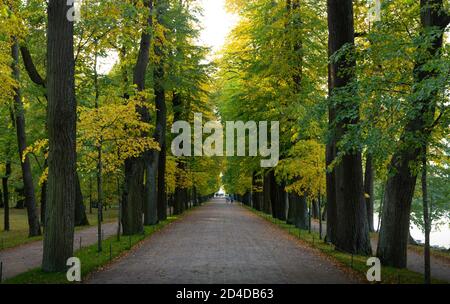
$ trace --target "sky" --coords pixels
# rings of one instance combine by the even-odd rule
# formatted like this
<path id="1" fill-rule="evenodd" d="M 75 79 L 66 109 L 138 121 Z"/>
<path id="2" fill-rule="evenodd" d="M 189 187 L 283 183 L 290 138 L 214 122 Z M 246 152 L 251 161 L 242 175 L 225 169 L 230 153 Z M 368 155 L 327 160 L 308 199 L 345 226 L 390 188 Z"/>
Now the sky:
<path id="1" fill-rule="evenodd" d="M 226 0 L 199 0 L 199 2 L 203 8 L 203 14 L 199 17 L 203 29 L 200 36 L 199 43 L 203 46 L 211 47 L 211 55 L 213 55 L 219 51 L 220 51 L 224 44 L 228 35 L 236 24 L 238 20 L 237 16 L 227 12 L 225 8 L 225 4 Z M 110 52 L 107 57 L 99 59 L 98 68 L 99 73 L 105 75 L 110 71 L 118 59 L 118 54 L 114 52 Z"/>
<path id="2" fill-rule="evenodd" d="M 238 20 L 237 16 L 227 12 L 225 8 L 225 4 L 226 0 L 199 0 L 203 8 L 203 15 L 200 19 L 202 23 L 203 30 L 201 34 L 200 40 L 202 44 L 207 46 L 212 47 L 212 52 L 214 53 L 218 51 L 222 48 L 229 33 L 236 24 Z"/>

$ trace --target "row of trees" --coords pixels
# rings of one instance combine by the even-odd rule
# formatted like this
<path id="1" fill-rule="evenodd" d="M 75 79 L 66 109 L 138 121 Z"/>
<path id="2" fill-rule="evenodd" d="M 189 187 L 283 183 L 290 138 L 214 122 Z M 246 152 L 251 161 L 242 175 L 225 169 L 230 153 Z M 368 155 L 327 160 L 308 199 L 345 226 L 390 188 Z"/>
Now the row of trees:
<path id="1" fill-rule="evenodd" d="M 102 212 L 106 197 L 114 197 L 119 206 L 123 234 L 128 235 L 141 233 L 144 225 L 153 225 L 167 218 L 168 205 L 172 206 L 175 214 L 181 214 L 191 203 L 199 204 L 220 186 L 220 170 L 211 172 L 210 167 L 221 167 L 220 159 L 202 158 L 178 158 L 171 155 L 168 143 L 172 136 L 168 127 L 175 120 L 193 121 L 193 112 L 200 112 L 211 119 L 214 115 L 207 92 L 210 85 L 209 74 L 212 66 L 205 60 L 208 50 L 197 45 L 199 8 L 194 1 L 150 0 L 129 1 L 101 0 L 81 1 L 80 13 L 65 1 L 53 0 L 46 2 L 35 0 L 22 1 L 2 0 L 0 4 L 0 20 L 1 118 L 7 128 L 1 128 L 3 183 L 6 228 L 9 200 L 8 178 L 15 173 L 15 182 L 23 185 L 31 237 L 39 235 L 44 227 L 44 243 L 43 270 L 51 272 L 64 270 L 67 258 L 73 256 L 73 238 L 75 225 L 87 223 L 83 192 L 92 198 L 93 187 L 99 218 L 99 237 L 101 233 Z M 116 62 L 114 66 L 103 67 L 104 62 Z M 21 175 L 14 172 L 21 166 Z M 18 149 L 11 148 L 17 143 Z"/>
<path id="2" fill-rule="evenodd" d="M 325 0 L 316 1 L 298 0 L 273 1 L 269 0 L 243 1 L 229 0 L 228 5 L 241 19 L 224 51 L 214 98 L 224 121 L 231 120 L 280 121 L 280 163 L 276 169 L 261 170 L 258 160 L 252 158 L 227 160 L 224 181 L 227 191 L 238 194 L 255 207 L 304 229 L 308 227 L 308 207 L 320 206 L 327 223 L 326 239 L 340 250 L 355 254 L 372 255 L 369 232 L 376 230 L 373 222 L 374 202 L 378 202 L 381 219 L 381 227 L 377 254 L 385 265 L 406 268 L 407 251 L 411 212 L 416 223 L 419 216 L 423 218 L 428 244 L 431 225 L 429 198 L 427 194 L 428 176 L 434 181 L 428 192 L 433 194 L 433 217 L 448 217 L 448 187 L 441 187 L 437 181 L 448 181 L 448 140 L 449 130 L 448 93 L 449 49 L 444 37 L 450 20 L 448 4 L 441 0 L 406 1 L 400 0 L 384 2 L 377 1 Z M 422 197 L 421 208 L 411 208 L 413 201 Z M 416 191 L 417 177 L 422 172 L 421 191 Z M 427 174 L 427 167 L 433 171 Z"/>

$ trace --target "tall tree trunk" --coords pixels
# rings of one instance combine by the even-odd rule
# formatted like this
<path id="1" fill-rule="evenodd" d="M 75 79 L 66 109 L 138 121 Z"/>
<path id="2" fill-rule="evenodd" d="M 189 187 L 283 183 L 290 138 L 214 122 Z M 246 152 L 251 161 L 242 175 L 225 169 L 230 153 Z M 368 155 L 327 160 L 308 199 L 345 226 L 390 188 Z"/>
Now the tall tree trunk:
<path id="1" fill-rule="evenodd" d="M 165 177 L 166 167 L 166 147 L 164 143 L 161 148 L 161 152 L 159 156 L 158 177 L 158 208 L 157 206 L 158 214 L 158 221 L 165 221 L 167 218 L 167 210 L 168 206 L 167 201 L 167 197 Z"/>
<path id="2" fill-rule="evenodd" d="M 157 210 L 156 221 L 163 220 L 167 218 L 167 198 L 165 186 L 166 154 L 165 144 L 166 138 L 167 110 L 165 98 L 164 77 L 165 79 L 164 62 L 163 42 L 160 38 L 155 43 L 155 54 L 158 58 L 158 62 L 154 69 L 154 86 L 155 96 L 156 118 L 156 128 L 153 136 L 160 146 L 161 150 L 159 151 L 155 150 L 150 153 L 150 160 L 147 166 L 149 166 L 148 171 L 150 176 L 155 179 L 155 183 L 151 185 L 149 199 L 156 197 L 156 204 Z M 155 6 L 157 19 L 159 24 L 164 24 L 163 18 L 167 4 L 165 0 L 159 0 Z M 155 222 L 146 222 L 146 224 L 155 224 Z M 156 194 L 152 192 L 156 190 Z"/>
<path id="3" fill-rule="evenodd" d="M 375 232 L 374 223 L 374 180 L 373 158 L 371 154 L 369 153 L 366 158 L 364 185 L 365 198 L 367 211 L 367 216 L 369 227 L 369 232 Z"/>
<path id="4" fill-rule="evenodd" d="M 22 174 L 24 187 L 25 205 L 27 209 L 29 230 L 29 237 L 41 235 L 39 219 L 37 212 L 35 196 L 35 192 L 30 161 L 27 155 L 24 157 L 24 152 L 27 146 L 26 137 L 25 116 L 20 87 L 15 88 L 14 103 L 14 107 L 15 121 L 17 137 L 19 158 L 21 163 Z M 13 65 L 12 63 L 13 76 L 16 81 L 20 83 L 19 54 L 19 46 L 16 39 L 12 47 L 12 51 Z"/>
<path id="5" fill-rule="evenodd" d="M 145 190 L 146 198 L 145 196 L 144 219 L 144 225 L 156 225 L 158 222 L 158 177 L 159 155 L 159 151 L 152 151 L 154 152 L 149 152 L 145 167 L 146 173 L 146 179 Z"/>
<path id="6" fill-rule="evenodd" d="M 436 110 L 436 98 L 438 94 L 438 89 L 426 90 L 426 94 L 415 92 L 418 97 L 412 101 L 417 111 L 407 123 L 399 144 L 399 151 L 395 153 L 389 167 L 389 176 L 385 190 L 385 196 L 377 255 L 384 265 L 402 268 L 407 267 L 407 251 L 410 221 L 411 204 L 417 180 L 417 173 L 411 169 L 411 164 L 419 164 L 422 151 L 421 144 L 428 144 L 430 134 Z M 426 65 L 440 55 L 440 49 L 442 48 L 444 31 L 450 21 L 449 15 L 444 12 L 443 0 L 420 0 L 421 14 L 422 36 L 429 41 L 428 49 L 424 50 L 422 47 L 418 49 L 418 60 L 414 70 L 415 90 L 423 90 L 419 84 L 425 80 L 429 81 L 436 76 L 436 72 L 429 69 Z M 434 28 L 441 30 L 438 34 L 429 32 Z M 429 54 L 423 54 L 425 50 Z"/>
<path id="7" fill-rule="evenodd" d="M 285 184 L 284 182 L 279 185 L 278 183 L 277 186 L 277 197 L 279 209 L 278 210 L 278 214 L 277 218 L 283 221 L 286 221 L 287 219 L 287 204 L 286 198 L 287 194 L 285 190 Z"/>
<path id="8" fill-rule="evenodd" d="M 263 185 L 262 185 L 260 180 L 258 180 L 257 176 L 257 172 L 254 172 L 252 176 L 252 183 L 253 187 L 252 194 L 253 208 L 259 211 L 263 210 L 262 209 L 262 192 L 261 192 Z"/>
<path id="9" fill-rule="evenodd" d="M 186 164 L 182 158 L 177 158 L 176 163 L 177 169 L 175 179 L 176 177 L 176 186 L 174 196 L 174 215 L 178 215 L 182 213 L 184 208 L 183 209 L 184 204 L 183 199 L 183 193 L 184 189 L 182 177 L 179 173 L 185 171 Z M 172 101 L 174 116 L 174 122 L 179 121 L 183 119 L 183 110 L 184 110 L 183 101 L 181 96 L 178 92 L 174 92 L 172 97 Z"/>
<path id="10" fill-rule="evenodd" d="M 334 123 L 336 119 L 336 110 L 332 103 L 329 99 L 328 114 L 328 122 L 329 136 L 326 147 L 326 185 L 327 207 L 327 216 L 326 220 L 327 224 L 325 241 L 327 242 L 334 243 L 336 239 L 336 232 L 338 224 L 337 219 L 336 190 L 336 179 L 335 170 L 330 168 L 336 157 L 336 144 L 335 133 L 333 129 Z M 332 78 L 332 66 L 330 62 L 328 65 L 328 82 L 329 96 L 331 96 L 333 87 Z M 333 54 L 331 48 L 331 44 L 329 42 L 329 49 L 328 54 L 330 58 Z"/>
<path id="11" fill-rule="evenodd" d="M 361 152 L 355 149 L 346 153 L 339 164 L 335 168 L 336 213 L 338 226 L 334 227 L 333 243 L 341 250 L 352 253 L 367 255 L 371 254 L 367 216 L 363 191 L 363 178 Z M 334 54 L 347 44 L 354 45 L 353 1 L 349 0 L 328 0 L 329 54 Z M 331 97 L 339 93 L 339 89 L 344 88 L 352 82 L 355 76 L 354 71 L 356 63 L 354 59 L 348 59 L 348 55 L 330 64 L 330 90 Z M 350 118 L 344 113 L 353 112 L 358 113 L 359 109 L 357 103 L 350 99 L 343 101 L 339 101 L 334 111 L 338 114 L 336 117 L 344 116 L 345 118 L 335 121 L 336 139 L 337 143 L 346 134 L 349 126 L 357 123 L 359 118 Z M 353 94 L 344 94 L 352 98 Z"/>
<path id="12" fill-rule="evenodd" d="M 76 195 L 76 110 L 74 68 L 74 55 L 73 40 L 74 24 L 67 19 L 67 14 L 70 7 L 66 2 L 57 0 L 49 0 L 48 9 L 47 50 L 47 81 L 48 107 L 47 120 L 49 140 L 49 145 L 48 166 L 49 164 L 45 231 L 42 268 L 46 272 L 60 272 L 65 270 L 67 259 L 73 256 L 74 228 L 74 214 Z"/>
<path id="13" fill-rule="evenodd" d="M 40 212 L 41 224 L 44 228 L 45 226 L 45 218 L 47 195 L 47 180 L 46 180 L 42 183 L 41 187 L 40 206 Z M 48 167 L 48 163 L 47 159 L 45 159 L 44 164 L 44 169 L 45 171 Z"/>
<path id="14" fill-rule="evenodd" d="M 102 145 L 103 144 L 99 143 L 99 147 L 97 149 L 98 156 L 97 157 L 97 192 L 98 190 L 97 197 L 97 235 L 98 241 L 97 246 L 98 252 L 102 252 L 102 232 L 103 210 L 103 162 Z"/>
<path id="15" fill-rule="evenodd" d="M 263 212 L 267 214 L 272 214 L 271 191 L 272 193 L 271 184 L 271 180 L 270 176 L 271 172 L 267 172 L 264 174 L 263 187 Z"/>
<path id="16" fill-rule="evenodd" d="M 319 237 L 322 241 L 322 234 L 323 236 L 322 227 L 322 198 L 320 192 L 318 195 L 318 209 L 319 227 Z"/>
<path id="17" fill-rule="evenodd" d="M 318 219 L 319 217 L 319 210 L 318 203 L 316 199 L 313 199 L 311 203 L 312 211 L 312 218 L 314 219 Z"/>
<path id="18" fill-rule="evenodd" d="M 141 233 L 143 229 L 142 215 L 144 210 L 148 211 L 146 203 L 146 193 L 144 185 L 145 160 L 146 156 L 142 157 L 132 158 L 125 160 L 125 185 L 123 193 L 122 217 L 123 235 L 131 235 Z M 142 33 L 138 57 L 134 70 L 133 79 L 133 84 L 136 85 L 138 91 L 141 92 L 145 90 L 145 78 L 150 57 L 151 29 L 153 22 L 152 13 L 153 15 L 153 0 L 146 0 L 145 4 L 148 9 L 149 14 L 145 26 Z M 146 107 L 138 107 L 137 111 L 141 114 L 141 119 L 145 122 L 150 122 L 150 116 Z M 147 211 L 145 215 L 147 216 Z"/>
<path id="19" fill-rule="evenodd" d="M 425 145 L 424 149 L 422 163 L 422 176 L 421 180 L 422 186 L 423 208 L 423 212 L 425 231 L 425 236 L 424 259 L 424 270 L 425 268 L 424 276 L 424 280 L 425 284 L 431 284 L 431 270 L 430 247 L 430 240 L 431 224 L 431 220 L 429 210 L 428 198 L 427 175 L 427 148 Z"/>
<path id="20" fill-rule="evenodd" d="M 308 211 L 306 199 L 306 196 L 302 195 L 302 197 L 295 193 L 291 193 L 290 195 L 289 193 L 289 204 L 293 209 L 294 216 L 293 217 L 293 223 L 297 228 L 305 230 L 308 229 Z"/>
<path id="21" fill-rule="evenodd" d="M 5 174 L 2 179 L 3 194 L 4 208 L 4 231 L 8 231 L 10 230 L 10 226 L 9 205 L 9 198 L 8 179 L 12 172 L 11 167 L 11 162 L 7 161 L 5 165 Z"/>

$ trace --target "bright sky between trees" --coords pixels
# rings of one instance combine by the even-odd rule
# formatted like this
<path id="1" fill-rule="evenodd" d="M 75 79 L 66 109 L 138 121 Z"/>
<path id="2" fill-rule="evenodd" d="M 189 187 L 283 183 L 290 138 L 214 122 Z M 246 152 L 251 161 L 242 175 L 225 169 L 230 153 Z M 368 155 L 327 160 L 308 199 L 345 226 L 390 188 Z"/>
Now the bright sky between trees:
<path id="1" fill-rule="evenodd" d="M 212 53 L 216 52 L 220 50 L 224 44 L 227 36 L 238 21 L 238 16 L 237 16 L 226 11 L 225 4 L 226 0 L 200 0 L 203 8 L 203 16 L 200 18 L 202 23 L 203 28 L 200 40 L 202 44 L 212 47 Z"/>
<path id="2" fill-rule="evenodd" d="M 213 55 L 219 51 L 220 51 L 224 44 L 228 35 L 231 31 L 238 21 L 238 16 L 228 12 L 225 7 L 226 0 L 198 0 L 203 9 L 203 14 L 199 18 L 202 25 L 202 29 L 199 43 L 204 46 L 211 47 L 211 55 Z M 99 59 L 98 68 L 100 74 L 107 74 L 118 60 L 118 55 L 114 52 L 110 52 L 107 57 L 101 58 Z"/>

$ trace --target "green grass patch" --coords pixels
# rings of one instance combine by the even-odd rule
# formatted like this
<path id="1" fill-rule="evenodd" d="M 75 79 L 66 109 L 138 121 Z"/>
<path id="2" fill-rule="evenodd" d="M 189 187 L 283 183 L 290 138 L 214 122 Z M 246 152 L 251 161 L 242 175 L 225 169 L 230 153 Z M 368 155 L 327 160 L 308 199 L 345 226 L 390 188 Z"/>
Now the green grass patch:
<path id="1" fill-rule="evenodd" d="M 128 251 L 132 250 L 144 240 L 161 229 L 184 216 L 176 216 L 168 217 L 168 219 L 154 226 L 150 226 L 144 227 L 145 233 L 139 235 L 127 236 L 121 236 L 119 241 L 116 236 L 112 236 L 102 241 L 103 252 L 98 252 L 98 243 L 81 249 L 75 252 L 74 256 L 79 258 L 81 262 L 82 277 L 83 281 L 88 275 L 113 261 Z M 39 268 L 21 274 L 5 281 L 4 284 L 70 284 L 66 278 L 66 273 L 45 273 Z"/>
<path id="2" fill-rule="evenodd" d="M 292 225 L 290 225 L 283 221 L 273 218 L 272 216 L 256 210 L 247 206 L 243 206 L 259 216 L 285 230 L 290 234 L 294 236 L 310 246 L 317 249 L 326 255 L 331 257 L 340 264 L 353 270 L 361 279 L 364 283 L 366 279 L 366 274 L 369 268 L 370 267 L 366 265 L 368 257 L 355 255 L 350 254 L 336 250 L 332 244 L 325 243 L 319 236 L 319 233 L 299 229 Z M 400 269 L 382 266 L 382 284 L 424 284 L 424 278 L 423 274 L 418 273 L 405 269 Z M 447 284 L 449 282 L 433 279 L 432 284 Z"/>
<path id="3" fill-rule="evenodd" d="M 10 231 L 0 231 L 0 251 L 4 249 L 12 248 L 32 242 L 42 240 L 43 236 L 31 237 L 33 238 L 28 237 L 29 230 L 28 227 L 27 211 L 24 209 L 10 209 Z M 118 213 L 117 209 L 109 209 L 104 211 L 104 223 L 108 223 L 117 221 Z M 88 228 L 97 225 L 97 215 L 96 208 L 92 214 L 87 214 L 88 219 L 91 226 L 76 227 L 76 231 Z M 0 229 L 3 229 L 4 223 L 4 210 L 0 208 Z"/>

